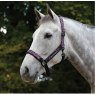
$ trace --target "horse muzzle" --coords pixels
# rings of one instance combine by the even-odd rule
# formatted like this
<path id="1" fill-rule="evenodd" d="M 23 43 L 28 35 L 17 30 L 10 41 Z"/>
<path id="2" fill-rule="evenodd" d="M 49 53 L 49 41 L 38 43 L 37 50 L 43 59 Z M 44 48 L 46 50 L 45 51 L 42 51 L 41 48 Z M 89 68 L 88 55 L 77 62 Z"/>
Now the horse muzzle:
<path id="1" fill-rule="evenodd" d="M 30 75 L 29 70 L 26 66 L 25 69 L 25 70 L 20 69 L 20 73 L 22 80 L 28 83 L 32 84 L 36 83 L 38 75 L 38 73 L 36 73 L 32 75 Z"/>

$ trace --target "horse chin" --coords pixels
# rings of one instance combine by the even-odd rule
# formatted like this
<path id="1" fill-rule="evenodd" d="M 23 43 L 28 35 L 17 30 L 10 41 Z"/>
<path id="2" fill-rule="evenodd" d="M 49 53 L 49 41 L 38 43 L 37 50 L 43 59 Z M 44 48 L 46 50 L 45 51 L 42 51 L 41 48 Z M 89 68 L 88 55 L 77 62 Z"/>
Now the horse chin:
<path id="1" fill-rule="evenodd" d="M 27 78 L 22 78 L 23 81 L 29 84 L 35 84 L 44 80 L 43 79 L 42 76 L 44 75 L 38 75 L 40 76 L 36 76 L 35 79 Z"/>
<path id="2" fill-rule="evenodd" d="M 35 84 L 46 80 L 44 78 L 46 77 L 41 77 L 44 75 L 40 75 L 36 77 L 35 80 L 28 80 L 30 81 L 24 80 L 24 81 L 30 84 Z"/>
<path id="3" fill-rule="evenodd" d="M 29 84 L 36 84 L 37 83 L 37 79 L 33 80 L 22 80 L 25 82 Z"/>
<path id="4" fill-rule="evenodd" d="M 32 77 L 34 78 L 30 77 L 22 76 L 24 77 L 21 77 L 24 82 L 31 84 L 36 84 L 37 82 L 37 80 L 38 76 Z"/>

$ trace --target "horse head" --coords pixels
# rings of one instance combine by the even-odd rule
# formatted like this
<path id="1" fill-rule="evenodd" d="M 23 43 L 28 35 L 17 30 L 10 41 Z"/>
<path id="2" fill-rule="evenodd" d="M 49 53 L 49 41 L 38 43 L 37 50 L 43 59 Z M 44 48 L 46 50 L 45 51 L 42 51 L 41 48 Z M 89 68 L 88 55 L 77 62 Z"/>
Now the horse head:
<path id="1" fill-rule="evenodd" d="M 38 27 L 34 33 L 33 36 L 33 41 L 31 45 L 29 50 L 35 51 L 33 52 L 37 54 L 42 58 L 45 59 L 60 45 L 61 39 L 61 27 L 59 17 L 53 12 L 49 6 L 47 6 L 48 15 L 45 15 L 41 13 L 36 9 L 35 10 L 36 15 L 37 17 L 39 26 Z M 31 56 L 28 52 L 25 57 L 21 66 L 20 71 L 21 76 L 24 81 L 32 83 L 36 83 L 37 81 L 37 77 L 44 73 L 45 72 L 47 71 L 45 69 L 38 60 L 33 56 Z M 48 67 L 50 68 L 61 61 L 62 57 L 61 55 L 62 53 L 60 50 L 47 64 Z"/>

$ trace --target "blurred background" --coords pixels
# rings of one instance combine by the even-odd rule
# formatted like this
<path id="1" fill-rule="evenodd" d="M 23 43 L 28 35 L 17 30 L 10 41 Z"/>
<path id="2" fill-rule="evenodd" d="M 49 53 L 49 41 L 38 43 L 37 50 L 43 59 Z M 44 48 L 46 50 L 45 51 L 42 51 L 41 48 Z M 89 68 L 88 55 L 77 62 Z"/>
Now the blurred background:
<path id="1" fill-rule="evenodd" d="M 77 20 L 83 23 L 87 24 L 94 25 L 94 1 L 85 1 L 87 2 L 81 1 L 74 1 L 70 2 L 72 1 L 48 2 L 43 2 L 39 1 L 31 2 L 26 1 L 22 2 L 12 2 L 14 1 L 7 2 L 4 1 L 0 2 L 0 27 L 6 29 L 6 32 L 3 33 L 1 30 L 0 35 L 0 93 L 89 93 L 90 91 L 90 87 L 88 83 L 86 81 L 76 70 L 67 59 L 66 61 L 65 59 L 64 63 L 58 63 L 60 64 L 54 66 L 53 69 L 51 76 L 52 76 L 53 80 L 54 81 L 47 81 L 35 84 L 35 85 L 28 84 L 22 81 L 20 76 L 19 69 L 20 71 L 20 66 L 24 57 L 26 54 L 26 52 L 29 48 L 32 42 L 32 35 L 35 30 L 37 27 L 36 23 L 37 23 L 36 19 L 35 18 L 34 7 L 35 7 L 40 11 L 45 14 L 47 13 L 46 10 L 46 3 L 48 3 L 55 13 L 62 16 Z"/>

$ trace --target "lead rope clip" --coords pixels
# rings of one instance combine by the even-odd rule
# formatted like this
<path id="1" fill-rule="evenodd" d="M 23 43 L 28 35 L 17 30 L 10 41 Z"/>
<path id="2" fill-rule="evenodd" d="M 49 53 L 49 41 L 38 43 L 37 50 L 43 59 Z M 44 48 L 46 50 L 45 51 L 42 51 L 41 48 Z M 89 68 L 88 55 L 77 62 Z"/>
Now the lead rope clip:
<path id="1" fill-rule="evenodd" d="M 64 51 L 64 47 L 62 50 L 62 59 L 64 59 L 65 55 L 63 51 Z"/>

